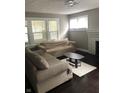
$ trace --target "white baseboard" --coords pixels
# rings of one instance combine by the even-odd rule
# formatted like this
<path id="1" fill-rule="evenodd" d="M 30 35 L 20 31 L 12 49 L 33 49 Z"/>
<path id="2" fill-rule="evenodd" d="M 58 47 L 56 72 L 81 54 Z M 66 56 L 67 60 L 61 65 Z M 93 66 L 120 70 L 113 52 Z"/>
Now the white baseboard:
<path id="1" fill-rule="evenodd" d="M 77 50 L 85 52 L 90 53 L 89 50 L 84 49 L 80 48 L 76 48 Z"/>

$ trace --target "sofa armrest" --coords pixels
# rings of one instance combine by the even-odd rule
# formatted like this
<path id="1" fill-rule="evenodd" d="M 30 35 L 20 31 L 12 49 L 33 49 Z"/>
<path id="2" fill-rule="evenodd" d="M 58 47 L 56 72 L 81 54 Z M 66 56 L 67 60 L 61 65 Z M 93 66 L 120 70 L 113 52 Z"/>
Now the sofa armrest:
<path id="1" fill-rule="evenodd" d="M 48 79 L 56 75 L 68 70 L 69 69 L 69 65 L 68 64 L 64 62 L 59 62 L 61 63 L 56 64 L 48 69 L 42 70 L 38 70 L 37 73 L 37 78 L 38 82 L 40 82 Z"/>
<path id="2" fill-rule="evenodd" d="M 39 48 L 45 51 L 46 51 L 46 47 L 42 46 L 43 45 L 38 45 L 38 49 Z"/>
<path id="3" fill-rule="evenodd" d="M 74 41 L 69 41 L 69 43 L 73 44 L 77 43 Z"/>
<path id="4" fill-rule="evenodd" d="M 37 86 L 37 81 L 36 74 L 37 70 L 35 66 L 31 63 L 27 57 L 25 59 L 25 69 L 26 75 L 28 79 L 35 91 L 37 91 L 37 87 L 36 84 Z"/>
<path id="5" fill-rule="evenodd" d="M 74 41 L 69 41 L 69 45 L 73 45 L 73 46 L 77 43 Z"/>

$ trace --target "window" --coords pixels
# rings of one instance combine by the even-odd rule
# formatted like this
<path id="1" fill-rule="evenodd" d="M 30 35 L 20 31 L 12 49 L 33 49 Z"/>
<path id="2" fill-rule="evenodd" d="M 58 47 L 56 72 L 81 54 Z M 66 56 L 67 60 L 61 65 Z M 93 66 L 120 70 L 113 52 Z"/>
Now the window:
<path id="1" fill-rule="evenodd" d="M 79 17 L 70 19 L 70 29 L 77 29 L 84 28 L 88 28 L 88 16 L 81 16 L 83 17 Z"/>
<path id="2" fill-rule="evenodd" d="M 57 21 L 48 21 L 48 25 L 49 25 L 48 29 L 49 31 L 48 32 L 49 36 L 48 36 L 50 40 L 56 40 L 57 38 L 57 34 L 58 30 Z"/>
<path id="3" fill-rule="evenodd" d="M 27 21 L 25 21 L 25 43 L 28 43 L 28 30 L 27 25 Z"/>
<path id="4" fill-rule="evenodd" d="M 25 27 L 25 42 L 28 42 L 28 36 L 27 27 Z"/>
<path id="5" fill-rule="evenodd" d="M 70 22 L 70 27 L 71 29 L 76 28 L 77 28 L 77 19 L 75 18 L 76 19 L 71 19 Z"/>
<path id="6" fill-rule="evenodd" d="M 27 33 L 26 31 L 26 39 L 29 34 L 29 38 L 30 40 L 29 39 L 30 43 L 29 41 L 30 45 L 32 43 L 43 41 L 46 40 L 44 41 L 49 40 L 57 40 L 58 38 L 59 24 L 59 19 L 57 18 L 26 18 L 26 20 L 28 23 L 27 28 L 28 26 L 28 30 L 30 30 L 28 34 Z M 27 38 L 26 41 L 28 40 Z"/>
<path id="7" fill-rule="evenodd" d="M 42 39 L 46 39 L 45 33 L 46 33 L 45 21 L 39 21 L 35 20 L 37 21 L 32 21 L 32 31 L 34 38 L 34 40 Z"/>

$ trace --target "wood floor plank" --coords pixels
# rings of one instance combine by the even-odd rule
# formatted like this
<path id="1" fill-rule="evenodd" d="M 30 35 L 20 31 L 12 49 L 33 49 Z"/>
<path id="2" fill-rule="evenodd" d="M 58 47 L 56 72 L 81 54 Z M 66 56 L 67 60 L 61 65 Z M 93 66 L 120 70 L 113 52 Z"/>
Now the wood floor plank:
<path id="1" fill-rule="evenodd" d="M 85 52 L 80 51 L 76 51 L 76 53 L 78 53 L 86 57 L 80 61 L 82 61 L 85 62 L 89 64 L 97 67 L 97 69 L 89 73 L 82 77 L 81 78 L 75 75 L 74 75 L 73 79 L 70 80 L 51 90 L 48 92 L 46 93 L 99 93 L 99 58 L 95 56 Z M 64 57 L 59 57 L 59 59 L 66 58 Z M 31 85 L 29 84 L 28 83 L 28 88 L 30 88 L 29 86 Z M 30 93 L 35 93 L 33 92 L 27 92 Z"/>

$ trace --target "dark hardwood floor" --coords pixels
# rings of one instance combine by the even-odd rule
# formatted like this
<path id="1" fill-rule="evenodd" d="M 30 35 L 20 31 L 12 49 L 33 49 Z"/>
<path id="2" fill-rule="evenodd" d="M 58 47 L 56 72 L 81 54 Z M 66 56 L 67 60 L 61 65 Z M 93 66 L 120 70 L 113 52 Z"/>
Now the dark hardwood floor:
<path id="1" fill-rule="evenodd" d="M 98 76 L 99 71 L 98 70 L 94 70 L 94 71 L 80 78 L 75 75 L 74 75 L 73 79 L 65 83 L 60 86 L 59 86 L 52 90 L 46 93 L 99 93 L 99 74 Z"/>
<path id="2" fill-rule="evenodd" d="M 80 54 L 84 56 L 86 56 L 80 61 L 82 61 L 89 64 L 97 67 L 98 69 L 99 67 L 99 55 L 95 56 L 96 55 L 92 55 L 88 53 L 80 51 L 76 51 L 76 53 Z"/>
<path id="3" fill-rule="evenodd" d="M 99 60 L 98 56 L 95 56 L 85 52 L 77 51 L 75 52 L 78 53 L 86 57 L 83 59 L 82 60 L 82 61 L 97 67 L 97 69 L 89 73 L 82 77 L 79 77 L 75 75 L 73 75 L 73 79 L 70 80 L 51 90 L 48 92 L 46 93 L 99 93 Z M 63 56 L 61 57 L 57 58 L 59 59 L 66 58 Z M 29 82 L 27 87 L 30 89 L 30 85 Z M 28 93 L 35 93 L 33 92 L 25 92 Z"/>

